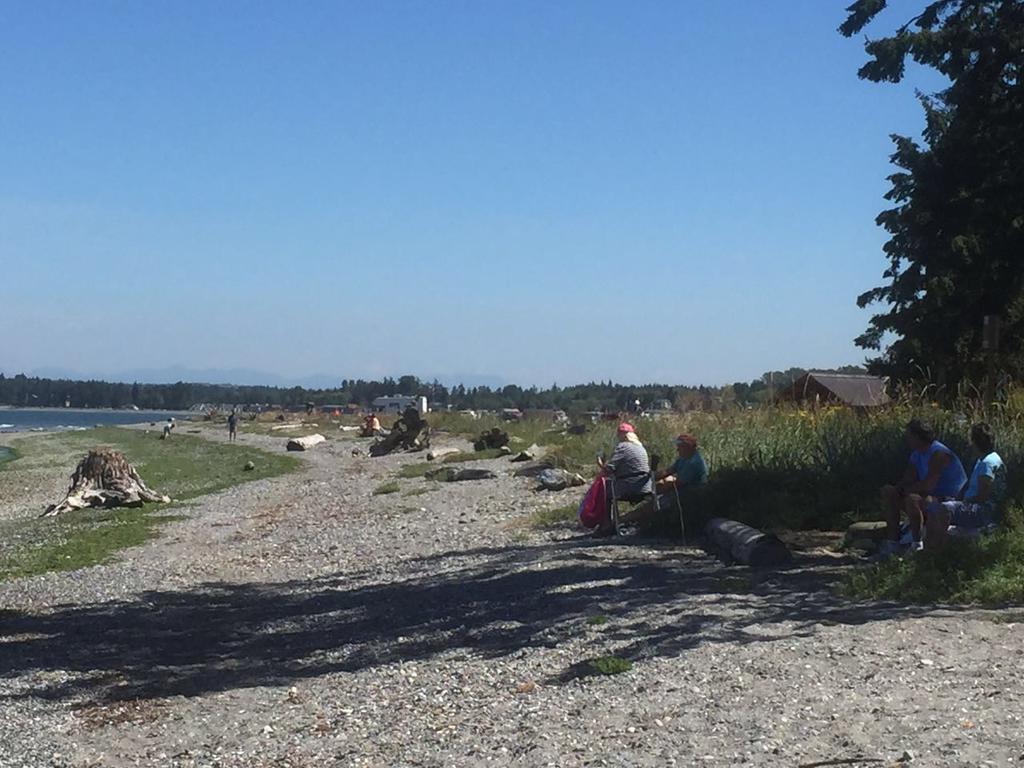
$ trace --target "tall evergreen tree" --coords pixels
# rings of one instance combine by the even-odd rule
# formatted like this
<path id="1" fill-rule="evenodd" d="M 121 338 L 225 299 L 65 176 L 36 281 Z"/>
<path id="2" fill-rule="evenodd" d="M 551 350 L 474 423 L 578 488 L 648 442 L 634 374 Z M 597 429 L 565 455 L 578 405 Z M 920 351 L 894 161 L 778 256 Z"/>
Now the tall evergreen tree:
<path id="1" fill-rule="evenodd" d="M 894 135 L 893 173 L 887 199 L 895 205 L 876 219 L 891 236 L 884 248 L 890 263 L 883 275 L 886 284 L 863 293 L 857 300 L 861 307 L 879 303 L 885 308 L 871 318 L 868 329 L 856 341 L 860 347 L 883 351 L 870 365 L 873 371 L 908 380 L 925 374 L 950 385 L 966 379 L 981 379 L 983 316 L 1000 315 L 1003 325 L 1001 367 L 1015 376 L 1024 373 L 1024 123 L 1024 84 L 1020 81 L 1024 59 L 1024 0 L 935 0 L 888 37 L 867 40 L 864 46 L 870 58 L 859 71 L 860 77 L 877 82 L 900 82 L 908 59 L 937 70 L 949 80 L 949 87 L 930 95 L 919 94 L 926 116 L 923 146 L 909 137 Z M 839 30 L 846 37 L 860 32 L 886 8 L 887 0 L 856 0 Z"/>

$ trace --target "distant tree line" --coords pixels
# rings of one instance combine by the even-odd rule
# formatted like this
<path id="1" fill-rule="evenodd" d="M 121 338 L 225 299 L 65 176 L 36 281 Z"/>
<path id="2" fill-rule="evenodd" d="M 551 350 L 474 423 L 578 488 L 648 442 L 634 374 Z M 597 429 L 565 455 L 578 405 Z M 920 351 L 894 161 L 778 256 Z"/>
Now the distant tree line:
<path id="1" fill-rule="evenodd" d="M 569 412 L 633 410 L 638 400 L 643 408 L 666 406 L 681 411 L 760 403 L 770 398 L 771 394 L 806 372 L 793 367 L 785 371 L 768 372 L 749 383 L 738 382 L 724 387 L 615 384 L 611 381 L 543 388 L 508 385 L 500 388 L 455 386 L 450 388 L 436 381 L 427 382 L 410 375 L 379 380 L 344 379 L 337 388 L 307 389 L 301 387 L 243 386 L 179 382 L 171 384 L 114 383 L 94 380 L 84 381 L 30 377 L 20 374 L 8 378 L 0 373 L 0 405 L 25 407 L 124 408 L 133 406 L 149 410 L 186 410 L 198 404 L 257 405 L 298 409 L 306 404 L 368 406 L 375 397 L 399 394 L 425 396 L 433 406 L 460 409 L 495 410 L 506 408 L 536 409 L 561 409 Z M 862 373 L 863 369 L 851 366 L 833 372 Z"/>

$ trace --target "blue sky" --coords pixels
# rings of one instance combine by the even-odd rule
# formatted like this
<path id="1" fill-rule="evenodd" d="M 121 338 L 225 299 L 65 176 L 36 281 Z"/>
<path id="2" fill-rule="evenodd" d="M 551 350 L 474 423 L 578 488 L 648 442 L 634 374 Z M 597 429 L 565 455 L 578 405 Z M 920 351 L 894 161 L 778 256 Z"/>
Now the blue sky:
<path id="1" fill-rule="evenodd" d="M 0 371 L 58 368 L 108 376 L 137 367 L 247 368 L 299 379 L 314 373 L 369 377 L 409 372 L 430 376 L 486 375 L 529 385 L 612 379 L 623 382 L 720 383 L 750 379 L 771 368 L 855 364 L 865 357 L 851 342 L 869 319 L 854 297 L 880 280 L 884 234 L 872 222 L 884 205 L 891 132 L 919 134 L 922 119 L 912 89 L 936 85 L 918 72 L 900 87 L 860 82 L 863 46 L 836 33 L 847 0 L 632 2 L 23 3 L 0 2 L 0 304 L 4 309 Z M 910 17 L 916 3 L 902 0 L 876 26 L 879 36 Z"/>

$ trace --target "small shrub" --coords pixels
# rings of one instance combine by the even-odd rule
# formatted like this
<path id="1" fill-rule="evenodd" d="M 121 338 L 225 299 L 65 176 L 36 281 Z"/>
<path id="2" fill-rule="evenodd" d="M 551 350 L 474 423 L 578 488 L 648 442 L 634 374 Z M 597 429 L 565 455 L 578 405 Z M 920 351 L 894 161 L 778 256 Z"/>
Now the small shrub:
<path id="1" fill-rule="evenodd" d="M 379 486 L 373 491 L 373 495 L 382 495 L 396 493 L 400 491 L 400 487 L 397 481 L 389 481 Z"/>
<path id="2" fill-rule="evenodd" d="M 586 623 L 592 626 L 598 626 L 606 624 L 609 620 L 608 616 L 600 615 L 595 615 L 587 618 Z"/>
<path id="3" fill-rule="evenodd" d="M 595 675 L 602 675 L 606 676 L 624 673 L 632 670 L 632 664 L 629 660 L 614 656 L 604 656 L 593 659 L 587 661 L 586 664 Z"/>
<path id="4" fill-rule="evenodd" d="M 928 604 L 945 602 L 995 604 L 1024 602 L 1024 529 L 1002 531 L 977 541 L 953 541 L 940 553 L 925 551 L 901 558 L 893 558 L 878 564 L 855 571 L 840 588 L 841 593 L 858 598 L 886 599 Z"/>
<path id="5" fill-rule="evenodd" d="M 566 523 L 576 523 L 578 507 L 575 505 L 567 505 L 560 507 L 538 511 L 531 514 L 529 520 L 529 526 L 533 528 L 545 528 Z"/>

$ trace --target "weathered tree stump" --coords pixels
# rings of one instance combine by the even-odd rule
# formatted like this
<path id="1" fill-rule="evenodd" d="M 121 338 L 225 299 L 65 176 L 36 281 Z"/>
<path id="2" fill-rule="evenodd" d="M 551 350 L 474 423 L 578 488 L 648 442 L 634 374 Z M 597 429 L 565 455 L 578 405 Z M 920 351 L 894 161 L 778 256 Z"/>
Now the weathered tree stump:
<path id="1" fill-rule="evenodd" d="M 64 499 L 47 507 L 42 516 L 54 516 L 68 511 L 92 507 L 139 507 L 145 502 L 169 502 L 170 498 L 154 491 L 147 486 L 136 470 L 119 451 L 108 450 L 91 450 L 78 464 L 72 476 L 70 485 Z"/>

